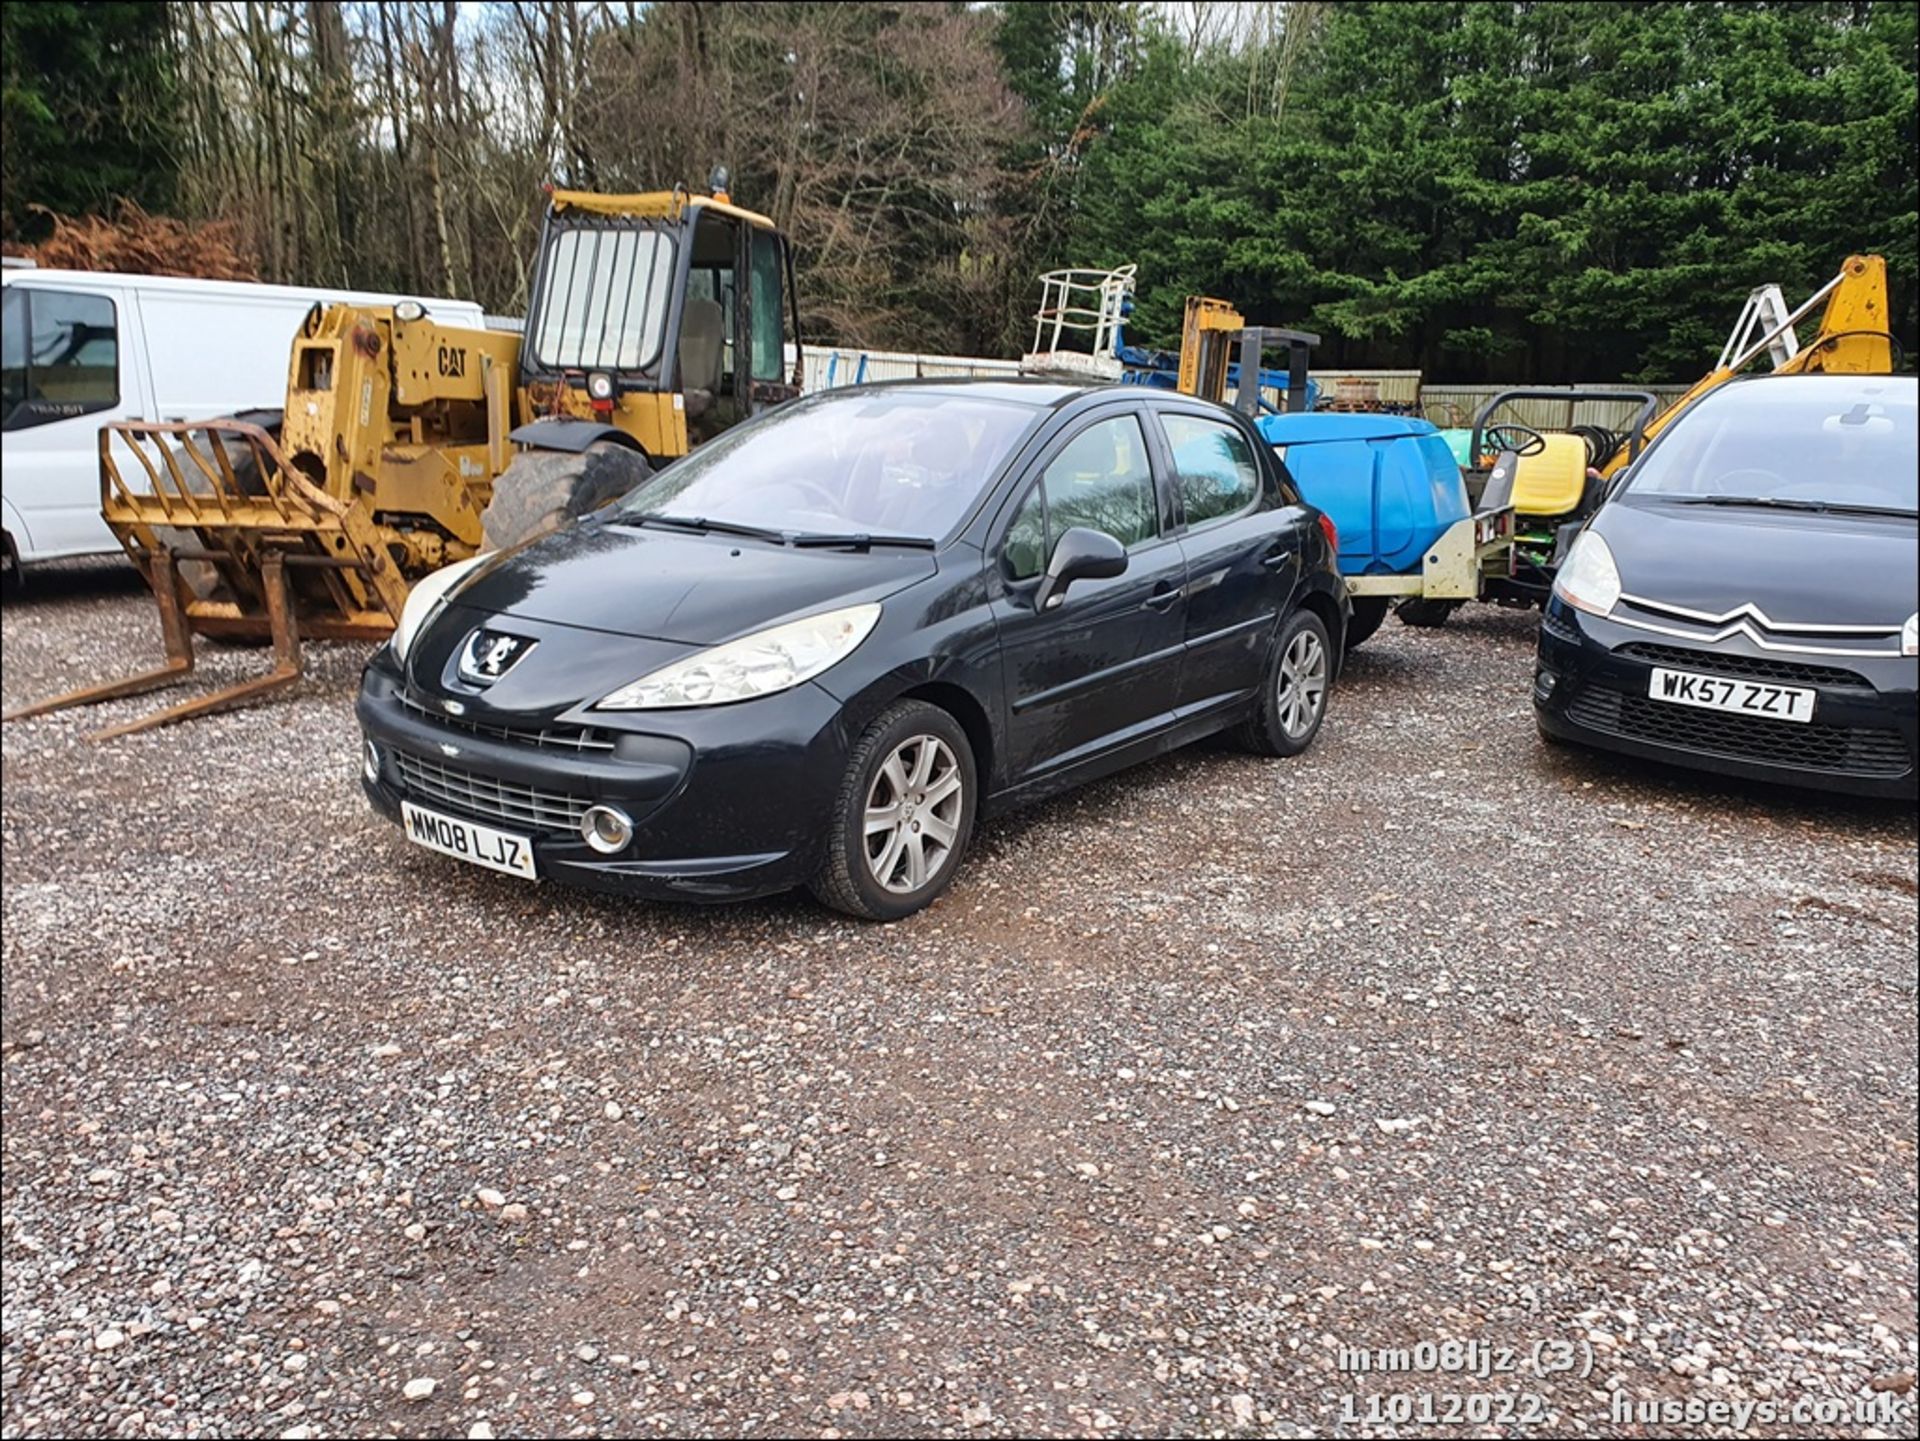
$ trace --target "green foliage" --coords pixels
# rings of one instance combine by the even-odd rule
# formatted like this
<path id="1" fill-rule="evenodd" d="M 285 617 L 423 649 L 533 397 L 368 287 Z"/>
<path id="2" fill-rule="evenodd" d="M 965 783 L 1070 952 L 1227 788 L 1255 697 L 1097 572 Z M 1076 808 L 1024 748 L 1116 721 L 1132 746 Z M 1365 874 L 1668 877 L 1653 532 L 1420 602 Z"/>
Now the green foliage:
<path id="1" fill-rule="evenodd" d="M 116 197 L 128 197 L 148 209 L 163 210 L 173 201 L 175 169 L 172 153 L 175 85 L 166 6 L 146 3 L 51 3 L 47 0 L 16 0 L 0 8 L 0 221 L 8 238 L 37 235 L 46 223 L 28 209 L 35 204 L 69 215 L 108 211 Z"/>
<path id="2" fill-rule="evenodd" d="M 1693 379 L 1717 351 L 1747 290 L 1773 279 L 1797 299 L 1835 272 L 1848 253 L 1885 253 L 1894 279 L 1896 328 L 1912 344 L 1916 271 L 1915 8 L 1888 4 L 1435 3 L 1328 6 L 1305 46 L 1282 113 L 1249 78 L 1268 58 L 1252 47 L 1208 53 L 1189 65 L 1169 35 L 1108 96 L 1109 130 L 1086 158 L 1079 205 L 1060 260 L 1140 263 L 1139 329 L 1170 340 L 1185 293 L 1220 294 L 1264 322 L 1306 324 L 1330 337 L 1322 358 L 1337 364 L 1421 366 L 1432 379 Z"/>
<path id="3" fill-rule="evenodd" d="M 123 194 L 149 208 L 233 216 L 254 239 L 271 279 L 469 292 L 500 310 L 522 304 L 540 177 L 617 189 L 700 181 L 717 158 L 732 164 L 738 198 L 774 213 L 799 243 L 803 321 L 810 341 L 1004 354 L 1021 344 L 1037 271 L 1060 265 L 1138 263 L 1137 338 L 1173 342 L 1187 294 L 1229 298 L 1254 320 L 1322 331 L 1324 365 L 1420 367 L 1432 380 L 1692 380 L 1717 351 L 1748 290 L 1775 280 L 1797 301 L 1857 252 L 1888 257 L 1896 334 L 1913 345 L 1920 280 L 1915 6 L 1908 0 L 1590 0 L 1431 0 L 1160 5 L 1139 0 L 618 6 L 266 3 L 244 7 L 18 0 L 0 9 L 6 234 L 32 233 L 31 205 L 97 212 Z"/>

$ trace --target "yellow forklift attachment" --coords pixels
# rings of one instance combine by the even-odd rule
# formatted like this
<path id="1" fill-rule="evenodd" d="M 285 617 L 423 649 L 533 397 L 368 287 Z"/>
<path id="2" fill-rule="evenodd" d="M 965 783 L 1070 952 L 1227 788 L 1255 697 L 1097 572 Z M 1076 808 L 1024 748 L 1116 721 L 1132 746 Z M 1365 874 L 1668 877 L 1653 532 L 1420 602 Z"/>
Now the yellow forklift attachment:
<path id="1" fill-rule="evenodd" d="M 137 694 L 178 682 L 194 669 L 193 635 L 265 638 L 273 645 L 272 671 L 95 734 L 96 741 L 131 734 L 234 705 L 291 686 L 301 675 L 300 638 L 377 640 L 392 632 L 409 586 L 388 548 L 391 535 L 361 508 L 337 502 L 291 465 L 268 433 L 252 423 L 224 420 L 200 423 L 119 422 L 102 428 L 100 439 L 103 515 L 154 593 L 160 613 L 165 661 L 155 669 L 18 708 L 0 718 L 10 720 Z"/>

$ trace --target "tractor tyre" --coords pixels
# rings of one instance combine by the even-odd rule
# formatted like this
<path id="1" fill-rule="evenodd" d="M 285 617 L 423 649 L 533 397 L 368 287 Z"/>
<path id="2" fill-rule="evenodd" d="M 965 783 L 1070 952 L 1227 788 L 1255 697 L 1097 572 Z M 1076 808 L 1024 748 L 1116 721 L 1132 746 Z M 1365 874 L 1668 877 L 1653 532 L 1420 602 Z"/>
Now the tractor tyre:
<path id="1" fill-rule="evenodd" d="M 217 473 L 220 465 L 214 453 L 213 436 L 219 435 L 218 444 L 241 492 L 247 496 L 261 497 L 269 493 L 254 448 L 243 439 L 214 432 L 194 434 L 187 448 L 196 453 Z M 193 494 L 212 495 L 212 488 L 196 462 L 181 454 L 179 462 L 181 473 Z M 279 432 L 279 412 L 272 412 L 273 420 L 264 427 L 277 441 Z M 249 412 L 238 418 L 255 419 L 259 413 Z"/>
<path id="2" fill-rule="evenodd" d="M 653 473 L 645 455 L 632 447 L 601 440 L 582 452 L 531 450 L 519 452 L 494 481 L 491 498 L 482 516 L 483 544 L 491 550 L 520 545 L 617 500 L 644 482 Z"/>
<path id="3" fill-rule="evenodd" d="M 1445 600 L 1410 599 L 1400 603 L 1396 608 L 1395 613 L 1402 624 L 1417 628 L 1440 628 L 1462 602 Z"/>
<path id="4" fill-rule="evenodd" d="M 242 494 L 258 497 L 269 493 L 254 448 L 243 440 L 213 432 L 195 434 L 186 446 L 174 449 L 179 470 L 191 494 L 211 496 L 214 489 L 199 467 L 201 460 L 218 472 L 219 462 L 215 454 L 215 438 Z M 203 560 L 178 561 L 179 574 L 196 597 L 202 600 L 234 602 L 239 599 L 214 565 Z M 168 527 L 155 527 L 156 540 L 175 549 L 198 548 L 201 540 L 192 530 Z M 248 411 L 236 417 L 260 425 L 277 440 L 280 432 L 281 411 Z M 187 456 L 187 450 L 201 458 L 199 462 Z"/>
<path id="5" fill-rule="evenodd" d="M 1389 598 L 1380 596 L 1365 596 L 1351 600 L 1351 617 L 1345 637 L 1345 648 L 1350 651 L 1374 635 L 1384 621 L 1390 607 Z"/>

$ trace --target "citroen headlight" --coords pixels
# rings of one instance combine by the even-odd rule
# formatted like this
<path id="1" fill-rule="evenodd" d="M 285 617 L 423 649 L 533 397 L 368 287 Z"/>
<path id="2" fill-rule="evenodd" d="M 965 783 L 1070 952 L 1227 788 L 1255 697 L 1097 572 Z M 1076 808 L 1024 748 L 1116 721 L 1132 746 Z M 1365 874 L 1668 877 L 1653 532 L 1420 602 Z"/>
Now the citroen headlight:
<path id="1" fill-rule="evenodd" d="M 685 708 L 725 704 L 777 693 L 822 673 L 857 648 L 875 626 L 882 610 L 879 604 L 869 603 L 831 611 L 771 628 L 678 660 L 637 680 L 599 701 L 596 708 L 610 710 Z"/>
<path id="2" fill-rule="evenodd" d="M 414 638 L 443 603 L 453 588 L 473 569 L 489 556 L 487 552 L 447 566 L 431 573 L 415 584 L 409 593 L 398 622 L 389 643 L 396 660 L 403 663 Z"/>
<path id="3" fill-rule="evenodd" d="M 1920 611 L 1913 616 L 1910 616 L 1903 626 L 1901 633 L 1901 655 L 1906 656 L 1920 655 Z"/>
<path id="4" fill-rule="evenodd" d="M 1597 533 L 1590 530 L 1581 533 L 1575 540 L 1555 577 L 1553 591 L 1574 608 L 1604 617 L 1609 614 L 1620 599 L 1622 586 L 1618 570 L 1609 548 Z"/>

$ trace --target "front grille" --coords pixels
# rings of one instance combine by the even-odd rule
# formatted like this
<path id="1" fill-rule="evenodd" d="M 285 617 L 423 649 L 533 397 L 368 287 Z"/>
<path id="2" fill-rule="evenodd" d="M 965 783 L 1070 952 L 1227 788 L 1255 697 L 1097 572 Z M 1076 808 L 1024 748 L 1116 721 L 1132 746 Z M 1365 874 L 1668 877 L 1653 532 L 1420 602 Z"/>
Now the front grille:
<path id="1" fill-rule="evenodd" d="M 430 807 L 445 808 L 467 817 L 527 832 L 578 832 L 584 812 L 594 803 L 590 799 L 507 781 L 395 750 L 393 755 L 408 796 Z"/>
<path id="2" fill-rule="evenodd" d="M 1863 676 L 1848 669 L 1767 658 L 1739 655 L 1656 644 L 1635 642 L 1618 647 L 1614 653 L 1666 667 L 1682 668 L 1731 677 L 1805 686 L 1836 686 L 1869 688 L 1871 683 Z"/>
<path id="3" fill-rule="evenodd" d="M 1820 722 L 1798 723 L 1690 708 L 1589 685 L 1568 705 L 1568 718 L 1583 726 L 1608 734 L 1694 752 L 1808 770 L 1864 775 L 1902 776 L 1913 764 L 1900 733 L 1892 729 L 1836 726 Z"/>
<path id="4" fill-rule="evenodd" d="M 449 715 L 403 693 L 398 696 L 404 706 L 420 717 L 441 726 L 473 735 L 546 749 L 596 753 L 612 753 L 615 740 L 606 733 L 589 727 L 553 726 L 538 728 L 516 727 L 481 722 Z"/>

